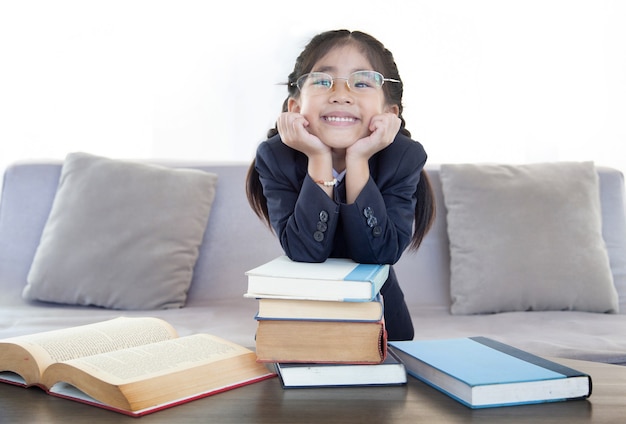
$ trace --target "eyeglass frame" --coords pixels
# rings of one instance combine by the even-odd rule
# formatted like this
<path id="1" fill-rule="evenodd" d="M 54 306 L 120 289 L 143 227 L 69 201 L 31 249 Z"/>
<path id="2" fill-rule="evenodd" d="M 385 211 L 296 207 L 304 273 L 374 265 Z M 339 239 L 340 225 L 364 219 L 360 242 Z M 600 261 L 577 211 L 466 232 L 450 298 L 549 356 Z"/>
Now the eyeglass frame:
<path id="1" fill-rule="evenodd" d="M 331 85 L 323 92 L 328 92 L 334 87 L 334 83 L 336 79 L 341 79 L 346 81 L 346 85 L 351 92 L 357 92 L 350 86 L 349 81 L 350 77 L 355 74 L 363 72 L 368 72 L 373 73 L 379 75 L 382 82 L 380 86 L 375 88 L 377 90 L 382 89 L 385 82 L 401 83 L 402 81 L 395 79 L 391 78 L 387 78 L 381 73 L 377 71 L 369 70 L 360 70 L 351 73 L 348 77 L 335 77 L 325 72 L 312 72 L 306 73 L 302 75 L 294 82 L 289 83 L 289 86 L 293 87 L 297 87 L 300 92 L 302 92 L 302 89 L 299 84 L 301 80 L 305 81 L 307 77 L 314 74 L 318 74 L 327 75 L 331 81 Z"/>

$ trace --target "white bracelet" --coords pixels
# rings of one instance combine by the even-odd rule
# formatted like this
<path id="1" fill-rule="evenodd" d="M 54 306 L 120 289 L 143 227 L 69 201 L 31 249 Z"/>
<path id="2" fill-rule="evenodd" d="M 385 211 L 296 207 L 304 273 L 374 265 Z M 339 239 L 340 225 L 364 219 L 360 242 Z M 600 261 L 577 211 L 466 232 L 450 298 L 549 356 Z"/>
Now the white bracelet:
<path id="1" fill-rule="evenodd" d="M 330 181 L 316 180 L 315 182 L 319 184 L 323 185 L 327 187 L 332 187 L 336 185 L 338 181 L 337 180 L 336 178 L 332 178 L 334 179 Z"/>

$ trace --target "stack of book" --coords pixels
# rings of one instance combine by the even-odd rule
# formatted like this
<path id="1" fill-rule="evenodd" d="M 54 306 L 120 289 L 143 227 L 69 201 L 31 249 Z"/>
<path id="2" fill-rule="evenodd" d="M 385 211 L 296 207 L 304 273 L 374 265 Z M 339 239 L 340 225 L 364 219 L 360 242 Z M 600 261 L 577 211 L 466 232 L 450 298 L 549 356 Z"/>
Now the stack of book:
<path id="1" fill-rule="evenodd" d="M 388 275 L 389 266 L 358 264 L 346 259 L 329 259 L 323 263 L 299 263 L 282 256 L 247 272 L 249 291 L 244 295 L 258 300 L 256 346 L 257 362 L 273 363 L 284 387 L 303 387 L 405 384 L 409 374 L 471 408 L 482 408 L 583 399 L 590 397 L 592 384 L 589 375 L 485 337 L 427 340 L 391 341 L 388 348 L 383 316 L 383 299 L 379 292 Z"/>
<path id="2" fill-rule="evenodd" d="M 306 263 L 293 261 L 284 255 L 246 272 L 249 287 L 245 296 L 258 300 L 256 347 L 257 361 L 275 364 L 284 387 L 396 384 L 406 383 L 406 370 L 394 355 L 387 355 L 387 336 L 385 328 L 383 299 L 379 292 L 389 273 L 389 265 L 360 264 L 348 259 L 330 258 L 322 263 Z"/>

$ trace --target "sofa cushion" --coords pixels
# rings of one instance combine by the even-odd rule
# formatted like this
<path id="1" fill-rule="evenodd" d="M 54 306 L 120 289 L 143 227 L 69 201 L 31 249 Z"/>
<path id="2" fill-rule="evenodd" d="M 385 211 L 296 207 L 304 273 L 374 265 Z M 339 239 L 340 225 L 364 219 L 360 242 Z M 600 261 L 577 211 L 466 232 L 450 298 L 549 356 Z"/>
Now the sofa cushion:
<path id="1" fill-rule="evenodd" d="M 217 175 L 197 170 L 168 168 L 162 166 L 110 159 L 83 153 L 72 153 L 67 156 L 63 166 L 56 195 L 31 266 L 23 293 L 25 299 L 68 304 L 91 305 L 119 309 L 144 309 L 177 308 L 184 305 L 216 189 Z"/>
<path id="2" fill-rule="evenodd" d="M 441 180 L 447 215 L 451 262 L 451 313 L 457 314 L 489 313 L 532 310 L 575 310 L 593 312 L 617 312 L 618 298 L 613 282 L 607 250 L 602 235 L 602 221 L 597 174 L 593 162 L 556 162 L 524 165 L 479 164 L 447 164 L 441 166 Z"/>

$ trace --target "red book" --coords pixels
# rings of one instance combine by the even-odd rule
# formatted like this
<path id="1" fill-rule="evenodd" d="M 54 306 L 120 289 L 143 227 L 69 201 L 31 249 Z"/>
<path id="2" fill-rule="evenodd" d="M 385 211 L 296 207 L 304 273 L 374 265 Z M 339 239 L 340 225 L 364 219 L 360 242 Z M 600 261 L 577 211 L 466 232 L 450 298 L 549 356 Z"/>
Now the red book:
<path id="1" fill-rule="evenodd" d="M 140 416 L 276 376 L 265 365 L 258 363 L 253 351 L 221 338 L 206 334 L 179 337 L 174 329 L 166 322 L 155 318 L 119 318 L 108 321 L 77 327 L 0 340 L 0 381 L 25 387 L 37 385 L 51 395 L 74 400 L 133 416 Z"/>

